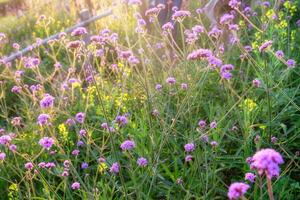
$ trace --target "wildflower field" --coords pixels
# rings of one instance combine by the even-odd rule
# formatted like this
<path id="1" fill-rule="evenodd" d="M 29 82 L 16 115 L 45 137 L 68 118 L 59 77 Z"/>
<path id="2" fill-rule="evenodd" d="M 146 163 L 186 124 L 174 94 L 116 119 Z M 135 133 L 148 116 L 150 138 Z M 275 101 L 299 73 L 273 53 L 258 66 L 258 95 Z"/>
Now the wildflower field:
<path id="1" fill-rule="evenodd" d="M 68 5 L 69 15 L 58 9 L 61 1 L 53 1 L 39 8 L 39 0 L 26 17 L 0 17 L 0 199 L 33 199 L 37 200 L 60 199 L 179 199 L 244 199 L 279 199 L 296 200 L 300 198 L 300 0 L 258 1 L 250 6 L 250 2 L 235 0 L 225 1 L 227 10 L 219 16 L 213 25 L 207 16 L 204 7 L 208 1 L 190 0 L 183 8 L 173 7 L 169 19 L 162 24 L 160 17 L 167 5 L 157 4 L 142 11 L 142 1 L 136 0 L 111 1 L 103 0 L 95 1 L 101 11 L 112 7 L 114 13 L 86 27 L 78 27 L 68 34 L 63 31 L 79 22 L 73 4 Z M 6 57 L 23 49 L 31 44 L 29 53 L 8 61 Z M 42 39 L 57 33 L 58 37 L 41 46 Z"/>

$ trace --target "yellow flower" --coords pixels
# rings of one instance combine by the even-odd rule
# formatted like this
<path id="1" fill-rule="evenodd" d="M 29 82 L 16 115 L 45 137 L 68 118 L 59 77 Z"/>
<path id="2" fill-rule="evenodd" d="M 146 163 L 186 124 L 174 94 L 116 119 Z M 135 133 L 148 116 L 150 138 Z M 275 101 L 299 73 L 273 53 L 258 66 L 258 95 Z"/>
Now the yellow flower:
<path id="1" fill-rule="evenodd" d="M 239 106 L 249 111 L 250 112 L 254 110 L 257 106 L 257 104 L 251 99 L 250 99 L 246 98 L 248 99 L 243 100 L 245 101 Z"/>
<path id="2" fill-rule="evenodd" d="M 59 125 L 58 128 L 59 132 L 62 136 L 62 137 L 66 142 L 68 139 L 68 132 L 66 127 L 65 124 L 64 125 L 63 123 Z"/>
<path id="3" fill-rule="evenodd" d="M 267 129 L 266 128 L 266 126 L 262 124 L 258 126 L 260 127 L 259 128 L 263 130 Z"/>
<path id="4" fill-rule="evenodd" d="M 107 169 L 108 168 L 106 164 L 103 162 L 101 162 L 98 167 L 99 172 L 102 173 L 106 170 L 104 169 Z"/>

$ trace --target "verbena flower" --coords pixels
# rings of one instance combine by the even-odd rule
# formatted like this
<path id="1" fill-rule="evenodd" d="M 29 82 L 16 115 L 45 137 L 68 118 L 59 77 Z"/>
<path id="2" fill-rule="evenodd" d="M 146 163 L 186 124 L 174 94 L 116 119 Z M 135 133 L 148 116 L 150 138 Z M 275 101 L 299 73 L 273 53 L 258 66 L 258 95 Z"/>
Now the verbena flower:
<path id="1" fill-rule="evenodd" d="M 0 161 L 4 161 L 6 157 L 6 154 L 4 152 L 0 152 Z"/>
<path id="2" fill-rule="evenodd" d="M 169 77 L 166 79 L 166 83 L 171 84 L 169 85 L 174 85 L 176 83 L 176 79 L 173 77 Z"/>
<path id="3" fill-rule="evenodd" d="M 252 82 L 255 87 L 260 87 L 261 83 L 262 82 L 258 79 L 254 79 Z"/>
<path id="4" fill-rule="evenodd" d="M 204 120 L 199 120 L 198 124 L 201 129 L 204 129 L 206 126 L 206 121 Z"/>
<path id="5" fill-rule="evenodd" d="M 191 155 L 187 155 L 185 158 L 185 162 L 189 162 L 193 160 L 193 156 Z"/>
<path id="6" fill-rule="evenodd" d="M 87 34 L 87 32 L 86 28 L 82 27 L 77 27 L 76 29 L 72 31 L 71 36 L 80 36 L 86 34 Z"/>
<path id="7" fill-rule="evenodd" d="M 48 124 L 50 119 L 50 115 L 46 114 L 40 114 L 38 117 L 38 124 L 42 126 L 45 125 L 47 125 Z"/>
<path id="8" fill-rule="evenodd" d="M 193 143 L 188 143 L 184 145 L 184 148 L 186 152 L 190 152 L 194 151 L 195 147 L 195 144 Z"/>
<path id="9" fill-rule="evenodd" d="M 252 183 L 254 183 L 256 176 L 255 174 L 251 173 L 246 173 L 245 176 L 245 180 L 247 180 L 251 182 Z"/>
<path id="10" fill-rule="evenodd" d="M 83 162 L 81 165 L 82 170 L 83 169 L 87 169 L 89 165 L 87 164 L 89 163 Z"/>
<path id="11" fill-rule="evenodd" d="M 82 124 L 83 122 L 84 124 L 85 117 L 85 113 L 81 112 L 80 112 L 76 114 L 75 119 L 77 122 Z"/>
<path id="12" fill-rule="evenodd" d="M 147 159 L 143 157 L 139 157 L 141 158 L 138 158 L 137 163 L 140 167 L 146 167 L 148 163 Z"/>
<path id="13" fill-rule="evenodd" d="M 28 170 L 32 170 L 33 168 L 33 163 L 32 162 L 29 162 L 25 163 L 24 167 Z"/>
<path id="14" fill-rule="evenodd" d="M 242 182 L 235 182 L 237 183 L 232 183 L 229 188 L 228 193 L 228 195 L 227 193 L 229 199 L 232 200 L 238 199 L 244 196 L 244 195 L 250 187 L 249 185 Z"/>
<path id="15" fill-rule="evenodd" d="M 79 182 L 76 182 L 72 183 L 71 187 L 73 190 L 77 190 L 80 189 L 80 183 Z"/>
<path id="16" fill-rule="evenodd" d="M 286 62 L 287 66 L 290 68 L 294 68 L 296 64 L 295 60 L 291 59 L 288 59 Z"/>
<path id="17" fill-rule="evenodd" d="M 264 43 L 259 47 L 259 52 L 263 52 L 273 44 L 273 41 L 268 41 Z"/>
<path id="18" fill-rule="evenodd" d="M 111 174 L 112 173 L 116 173 L 115 174 L 119 173 L 120 167 L 120 165 L 116 162 L 114 163 L 113 163 L 110 169 Z"/>
<path id="19" fill-rule="evenodd" d="M 1 136 L 0 137 L 0 143 L 1 145 L 5 145 L 9 144 L 12 140 L 11 136 L 9 135 L 3 135 Z"/>
<path id="20" fill-rule="evenodd" d="M 128 150 L 133 150 L 131 149 L 135 148 L 135 144 L 134 141 L 130 140 L 127 140 L 123 142 L 120 146 L 120 147 L 123 151 Z"/>
<path id="21" fill-rule="evenodd" d="M 51 148 L 54 143 L 54 139 L 47 137 L 45 137 L 39 140 L 39 144 L 44 148 L 48 150 Z"/>
<path id="22" fill-rule="evenodd" d="M 189 54 L 187 57 L 188 60 L 193 60 L 204 59 L 208 59 L 211 55 L 212 57 L 212 52 L 208 49 L 200 49 L 196 50 Z"/>
<path id="23" fill-rule="evenodd" d="M 119 126 L 123 127 L 124 126 L 128 123 L 128 120 L 126 116 L 124 115 L 118 115 L 115 119 L 115 120 L 119 125 Z"/>
<path id="24" fill-rule="evenodd" d="M 55 98 L 49 94 L 45 94 L 43 98 L 40 102 L 40 107 L 43 108 L 48 108 L 53 106 L 54 102 L 54 100 Z"/>
<path id="25" fill-rule="evenodd" d="M 273 149 L 263 149 L 255 153 L 251 160 L 252 161 L 250 165 L 251 169 L 254 169 L 258 171 L 259 175 L 263 175 L 264 174 L 270 179 L 275 176 L 276 177 L 278 177 L 280 172 L 280 170 L 279 165 L 284 163 L 284 161 L 281 155 Z"/>

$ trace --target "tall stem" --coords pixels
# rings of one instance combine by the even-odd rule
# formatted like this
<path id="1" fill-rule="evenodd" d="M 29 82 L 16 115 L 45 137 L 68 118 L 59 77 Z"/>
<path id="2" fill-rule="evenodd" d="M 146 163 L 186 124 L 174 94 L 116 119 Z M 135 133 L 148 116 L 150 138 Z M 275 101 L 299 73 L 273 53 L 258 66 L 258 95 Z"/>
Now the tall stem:
<path id="1" fill-rule="evenodd" d="M 273 192 L 271 178 L 268 178 L 267 176 L 267 189 L 269 197 L 270 200 L 274 200 Z"/>

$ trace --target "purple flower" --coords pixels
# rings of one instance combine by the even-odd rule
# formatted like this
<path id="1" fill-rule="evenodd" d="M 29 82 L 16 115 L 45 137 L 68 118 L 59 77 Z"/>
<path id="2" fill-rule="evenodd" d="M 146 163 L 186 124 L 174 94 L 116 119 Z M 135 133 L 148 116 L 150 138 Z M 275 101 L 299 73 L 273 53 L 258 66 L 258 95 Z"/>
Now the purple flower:
<path id="1" fill-rule="evenodd" d="M 9 150 L 13 152 L 16 152 L 17 148 L 17 146 L 13 144 L 9 146 Z"/>
<path id="2" fill-rule="evenodd" d="M 16 93 L 20 93 L 22 90 L 23 89 L 19 86 L 13 86 L 11 90 L 11 92 Z"/>
<path id="3" fill-rule="evenodd" d="M 299 26 L 300 26 L 300 20 L 299 18 L 296 22 L 296 25 Z"/>
<path id="4" fill-rule="evenodd" d="M 188 60 L 193 60 L 204 59 L 208 59 L 211 55 L 212 57 L 212 52 L 210 50 L 206 49 L 199 49 L 197 50 L 196 50 L 189 54 L 187 57 Z"/>
<path id="5" fill-rule="evenodd" d="M 185 162 L 189 162 L 192 161 L 193 157 L 192 155 L 187 155 L 185 158 Z"/>
<path id="6" fill-rule="evenodd" d="M 81 112 L 80 112 L 76 114 L 75 119 L 77 122 L 82 124 L 83 122 L 84 124 L 85 117 L 85 113 Z"/>
<path id="7" fill-rule="evenodd" d="M 45 168 L 50 169 L 56 167 L 56 164 L 52 162 L 49 162 L 45 164 Z"/>
<path id="8" fill-rule="evenodd" d="M 234 18 L 234 16 L 230 14 L 226 13 L 220 18 L 220 24 L 225 25 L 226 24 L 230 24 Z"/>
<path id="9" fill-rule="evenodd" d="M 76 149 L 72 151 L 72 155 L 76 156 L 81 152 L 77 149 Z"/>
<path id="10" fill-rule="evenodd" d="M 117 116 L 115 120 L 116 120 L 116 121 L 119 125 L 120 126 L 125 126 L 128 122 L 128 120 L 126 116 L 124 115 L 121 115 Z"/>
<path id="11" fill-rule="evenodd" d="M 54 139 L 47 137 L 45 137 L 39 140 L 39 144 L 43 147 L 48 150 L 51 148 L 54 143 Z"/>
<path id="12" fill-rule="evenodd" d="M 272 136 L 271 138 L 271 142 L 274 144 L 277 143 L 278 139 L 276 137 Z"/>
<path id="13" fill-rule="evenodd" d="M 217 146 L 219 144 L 215 141 L 213 141 L 210 143 L 213 148 Z"/>
<path id="14" fill-rule="evenodd" d="M 148 163 L 147 159 L 143 157 L 139 157 L 141 158 L 138 158 L 137 163 L 140 167 L 146 167 Z"/>
<path id="15" fill-rule="evenodd" d="M 261 83 L 262 82 L 258 79 L 254 79 L 252 82 L 255 87 L 260 87 Z"/>
<path id="16" fill-rule="evenodd" d="M 239 0 L 230 0 L 228 4 L 232 9 L 233 7 L 233 9 L 238 7 L 241 3 Z"/>
<path id="17" fill-rule="evenodd" d="M 181 87 L 183 90 L 187 90 L 188 88 L 188 84 L 187 83 L 183 83 L 182 82 Z"/>
<path id="18" fill-rule="evenodd" d="M 213 129 L 217 127 L 217 122 L 216 121 L 212 121 L 210 124 L 210 128 Z"/>
<path id="19" fill-rule="evenodd" d="M 54 102 L 54 100 L 55 98 L 49 94 L 45 94 L 43 98 L 40 102 L 40 107 L 43 108 L 48 108 L 53 106 Z"/>
<path id="20" fill-rule="evenodd" d="M 281 50 L 279 50 L 275 52 L 276 57 L 281 58 L 285 57 L 284 56 L 284 52 Z"/>
<path id="21" fill-rule="evenodd" d="M 176 79 L 173 77 L 169 77 L 166 79 L 166 83 L 171 84 L 169 85 L 174 85 L 176 83 Z"/>
<path id="22" fill-rule="evenodd" d="M 291 59 L 288 59 L 286 63 L 289 68 L 294 68 L 296 64 L 295 60 Z"/>
<path id="23" fill-rule="evenodd" d="M 124 151 L 129 150 L 133 150 L 131 149 L 135 148 L 135 144 L 134 141 L 130 140 L 127 140 L 123 142 L 120 146 L 120 148 Z"/>
<path id="24" fill-rule="evenodd" d="M 84 162 L 81 164 L 81 168 L 84 169 L 88 168 L 89 164 L 88 166 L 88 163 Z"/>
<path id="25" fill-rule="evenodd" d="M 12 139 L 10 135 L 4 135 L 0 136 L 0 144 L 2 145 L 6 145 L 10 143 Z"/>
<path id="26" fill-rule="evenodd" d="M 0 154 L 0 161 L 4 161 L 6 156 L 6 154 L 2 152 Z"/>
<path id="27" fill-rule="evenodd" d="M 157 91 L 161 91 L 162 87 L 162 85 L 160 84 L 156 84 L 155 88 Z"/>
<path id="28" fill-rule="evenodd" d="M 47 114 L 40 114 L 38 117 L 38 124 L 42 126 L 48 124 L 50 119 L 50 116 Z"/>
<path id="29" fill-rule="evenodd" d="M 191 15 L 190 11 L 180 10 L 178 11 L 176 11 L 172 16 L 172 20 L 182 21 L 185 17 L 190 17 Z"/>
<path id="30" fill-rule="evenodd" d="M 45 162 L 40 162 L 38 165 L 39 168 L 45 168 L 46 164 Z"/>
<path id="31" fill-rule="evenodd" d="M 204 129 L 206 126 L 206 121 L 204 120 L 199 120 L 198 124 L 201 129 Z"/>
<path id="32" fill-rule="evenodd" d="M 280 170 L 279 165 L 283 163 L 284 163 L 282 156 L 277 152 L 273 149 L 263 149 L 257 152 L 256 152 L 252 158 L 252 161 L 250 165 L 251 169 L 256 169 L 260 175 L 264 174 L 265 173 L 268 178 L 271 179 L 273 176 L 278 177 L 280 172 Z"/>
<path id="33" fill-rule="evenodd" d="M 79 135 L 82 137 L 86 136 L 87 132 L 85 129 L 81 129 L 79 132 Z"/>
<path id="34" fill-rule="evenodd" d="M 227 80 L 230 80 L 232 78 L 232 74 L 229 72 L 221 72 L 221 77 Z"/>
<path id="35" fill-rule="evenodd" d="M 82 27 L 80 27 L 76 28 L 76 29 L 72 31 L 71 36 L 80 36 L 86 34 L 87 34 L 87 32 L 86 28 Z"/>
<path id="36" fill-rule="evenodd" d="M 32 162 L 29 162 L 25 163 L 24 167 L 28 170 L 32 170 L 33 168 L 33 163 Z"/>
<path id="37" fill-rule="evenodd" d="M 112 173 L 116 173 L 115 174 L 119 172 L 120 168 L 119 164 L 116 162 L 114 163 L 113 163 L 110 169 L 111 174 Z"/>
<path id="38" fill-rule="evenodd" d="M 76 182 L 72 183 L 71 187 L 73 190 L 77 190 L 80 189 L 80 183 L 79 182 Z"/>
<path id="39" fill-rule="evenodd" d="M 254 183 L 256 176 L 255 174 L 251 173 L 246 173 L 245 176 L 245 180 L 247 180 L 251 182 L 252 183 Z"/>
<path id="40" fill-rule="evenodd" d="M 273 41 L 268 41 L 264 43 L 259 47 L 259 52 L 263 52 L 269 47 L 272 45 Z"/>
<path id="41" fill-rule="evenodd" d="M 186 152 L 190 152 L 194 151 L 195 147 L 195 144 L 193 143 L 188 143 L 184 145 L 184 148 Z"/>
<path id="42" fill-rule="evenodd" d="M 244 196 L 244 195 L 250 187 L 249 185 L 242 182 L 235 182 L 237 183 L 232 183 L 229 188 L 228 193 L 228 195 L 227 193 L 229 199 L 231 200 L 232 199 L 238 199 Z"/>

